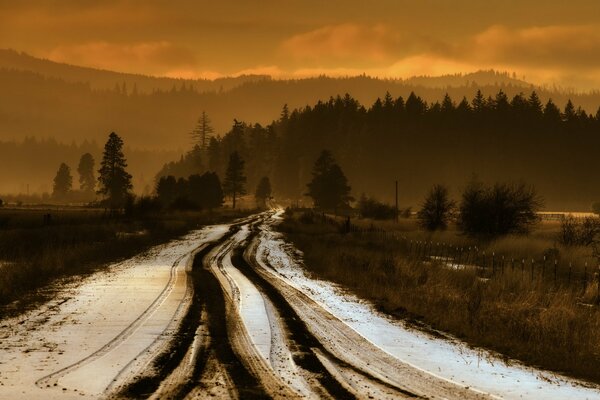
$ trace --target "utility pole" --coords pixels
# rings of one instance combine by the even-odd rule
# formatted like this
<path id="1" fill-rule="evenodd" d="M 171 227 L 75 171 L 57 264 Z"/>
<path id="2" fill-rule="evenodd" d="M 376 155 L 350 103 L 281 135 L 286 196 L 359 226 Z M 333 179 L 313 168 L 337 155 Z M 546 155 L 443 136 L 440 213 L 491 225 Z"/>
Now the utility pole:
<path id="1" fill-rule="evenodd" d="M 395 209 L 396 213 L 395 214 L 395 219 L 397 223 L 398 221 L 399 214 L 398 201 L 398 182 L 396 179 L 395 184 Z"/>

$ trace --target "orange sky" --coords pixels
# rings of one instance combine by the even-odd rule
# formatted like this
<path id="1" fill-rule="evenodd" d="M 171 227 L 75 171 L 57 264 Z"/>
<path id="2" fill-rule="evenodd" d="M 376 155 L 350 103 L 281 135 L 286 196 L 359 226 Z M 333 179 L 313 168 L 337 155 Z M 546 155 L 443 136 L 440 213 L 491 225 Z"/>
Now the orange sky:
<path id="1" fill-rule="evenodd" d="M 0 0 L 0 46 L 67 63 L 154 75 L 209 78 L 246 73 L 265 73 L 278 77 L 298 77 L 322 74 L 335 75 L 367 74 L 384 77 L 406 77 L 425 74 L 432 75 L 490 69 L 507 70 L 536 83 L 550 83 L 586 90 L 600 88 L 600 2 L 596 0 L 496 1 L 407 1 L 395 0 L 369 1 L 347 0 L 318 1 L 308 0 L 221 1 L 177 0 L 166 1 L 102 0 L 50 0 L 24 1 Z"/>

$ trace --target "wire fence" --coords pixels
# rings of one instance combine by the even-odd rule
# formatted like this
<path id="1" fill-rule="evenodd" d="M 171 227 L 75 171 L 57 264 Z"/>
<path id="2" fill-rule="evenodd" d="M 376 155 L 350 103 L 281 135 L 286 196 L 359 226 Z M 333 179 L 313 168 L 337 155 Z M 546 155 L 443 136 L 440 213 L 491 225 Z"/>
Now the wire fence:
<path id="1" fill-rule="evenodd" d="M 595 304 L 600 304 L 600 265 L 590 265 L 586 262 L 581 265 L 575 265 L 571 262 L 565 262 L 556 257 L 549 256 L 525 257 L 517 257 L 483 249 L 476 246 L 457 246 L 451 243 L 409 239 L 400 232 L 396 231 L 387 231 L 374 225 L 366 227 L 353 224 L 348 216 L 343 219 L 335 218 L 325 214 L 314 213 L 310 218 L 320 220 L 320 222 L 334 226 L 342 233 L 381 239 L 395 242 L 394 246 L 411 262 L 428 263 L 437 263 L 448 268 L 458 270 L 472 270 L 481 280 L 499 279 L 507 275 L 535 285 L 542 283 L 551 288 L 566 288 L 580 291 L 584 293 L 590 290 L 595 290 Z"/>

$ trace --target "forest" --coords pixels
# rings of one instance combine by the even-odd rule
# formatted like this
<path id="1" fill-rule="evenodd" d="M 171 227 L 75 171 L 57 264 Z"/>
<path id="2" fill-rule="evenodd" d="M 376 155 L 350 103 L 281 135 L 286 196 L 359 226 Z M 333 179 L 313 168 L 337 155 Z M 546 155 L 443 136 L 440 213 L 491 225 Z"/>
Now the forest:
<path id="1" fill-rule="evenodd" d="M 291 110 L 284 106 L 279 119 L 266 126 L 235 121 L 229 131 L 221 137 L 211 137 L 204 149 L 198 146 L 179 161 L 165 165 L 158 176 L 172 175 L 184 177 L 196 171 L 214 171 L 222 177 L 227 159 L 233 151 L 238 151 L 246 162 L 249 187 L 254 187 L 262 175 L 270 177 L 277 197 L 297 200 L 304 197 L 314 161 L 324 148 L 331 151 L 347 176 L 355 197 L 366 193 L 390 202 L 394 194 L 394 180 L 399 182 L 401 207 L 417 206 L 431 185 L 440 183 L 450 187 L 453 198 L 474 177 L 484 181 L 526 182 L 535 186 L 546 201 L 546 209 L 588 211 L 592 203 L 600 199 L 600 188 L 595 167 L 595 151 L 600 143 L 600 113 L 589 113 L 569 100 L 563 106 L 550 101 L 542 102 L 535 91 L 510 97 L 501 89 L 493 96 L 484 96 L 481 91 L 475 92 L 472 98 L 452 99 L 448 94 L 440 101 L 429 103 L 412 91 L 407 98 L 393 97 L 388 93 L 367 107 L 348 94 L 318 102 L 312 106 Z"/>

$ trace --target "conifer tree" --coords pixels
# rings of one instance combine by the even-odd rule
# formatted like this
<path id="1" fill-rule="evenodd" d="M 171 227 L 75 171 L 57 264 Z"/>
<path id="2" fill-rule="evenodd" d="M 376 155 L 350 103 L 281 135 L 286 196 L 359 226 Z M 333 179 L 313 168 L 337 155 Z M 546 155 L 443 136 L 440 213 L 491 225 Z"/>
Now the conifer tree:
<path id="1" fill-rule="evenodd" d="M 123 146 L 123 140 L 113 131 L 109 136 L 109 138 L 105 145 L 98 179 L 100 187 L 98 193 L 104 195 L 111 209 L 118 209 L 124 206 L 132 188 L 131 180 L 132 176 L 126 171 L 127 164 L 122 150 Z"/>
<path id="2" fill-rule="evenodd" d="M 232 208 L 236 208 L 236 200 L 238 196 L 246 194 L 246 187 L 245 189 L 246 178 L 244 174 L 244 160 L 239 155 L 237 151 L 234 151 L 230 156 L 225 178 L 223 185 L 224 193 L 232 197 Z"/>
<path id="3" fill-rule="evenodd" d="M 53 198 L 60 199 L 64 200 L 72 189 L 72 179 L 71 170 L 69 166 L 64 163 L 61 163 L 54 179 L 53 192 Z"/>
<path id="4" fill-rule="evenodd" d="M 94 171 L 95 161 L 93 157 L 90 153 L 86 153 L 81 156 L 77 170 L 79 175 L 79 182 L 80 190 L 87 193 L 93 193 L 95 188 L 96 183 L 96 179 L 94 175 Z"/>

